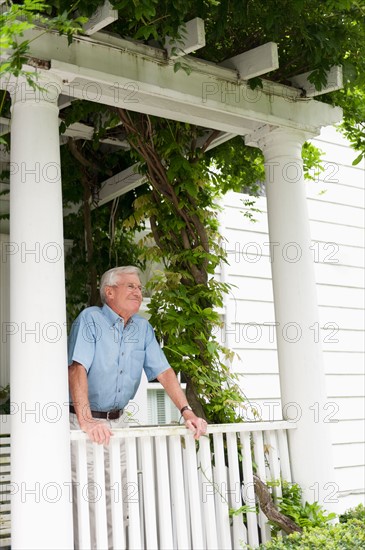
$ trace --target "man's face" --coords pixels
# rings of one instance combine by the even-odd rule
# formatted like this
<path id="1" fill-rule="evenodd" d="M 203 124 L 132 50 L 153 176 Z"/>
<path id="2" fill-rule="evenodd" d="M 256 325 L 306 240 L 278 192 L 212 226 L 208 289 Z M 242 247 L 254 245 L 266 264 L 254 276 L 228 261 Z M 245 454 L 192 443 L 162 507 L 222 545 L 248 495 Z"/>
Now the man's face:
<path id="1" fill-rule="evenodd" d="M 142 301 L 141 283 L 137 274 L 123 274 L 118 277 L 115 286 L 107 286 L 105 290 L 106 298 L 106 302 L 109 307 L 124 319 L 125 322 L 133 315 L 138 312 Z"/>

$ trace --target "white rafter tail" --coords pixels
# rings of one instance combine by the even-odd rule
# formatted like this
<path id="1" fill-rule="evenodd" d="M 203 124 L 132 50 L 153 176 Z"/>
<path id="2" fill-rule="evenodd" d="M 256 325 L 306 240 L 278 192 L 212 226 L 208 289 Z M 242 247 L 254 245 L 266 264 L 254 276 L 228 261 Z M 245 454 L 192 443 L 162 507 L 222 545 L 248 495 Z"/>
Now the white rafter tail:
<path id="1" fill-rule="evenodd" d="M 117 197 L 122 195 L 141 185 L 147 181 L 146 177 L 137 172 L 138 163 L 113 176 L 103 182 L 99 194 L 98 206 L 101 206 Z"/>
<path id="2" fill-rule="evenodd" d="M 10 119 L 5 117 L 0 117 L 0 136 L 2 136 L 8 134 L 10 130 Z"/>
<path id="3" fill-rule="evenodd" d="M 60 141 L 61 145 L 67 142 L 67 138 L 70 137 L 74 139 L 93 140 L 95 128 L 87 125 L 83 123 L 76 122 L 68 126 L 60 137 Z M 115 137 L 106 137 L 100 139 L 100 142 L 124 149 L 129 150 L 131 145 L 125 140 L 121 140 Z M 1 118 L 0 121 L 1 124 Z"/>
<path id="4" fill-rule="evenodd" d="M 235 137 L 237 135 L 231 133 L 221 132 L 209 145 L 206 149 L 206 151 L 208 151 Z M 211 133 L 212 132 L 207 132 L 202 136 L 197 139 L 197 144 L 196 142 L 197 147 L 203 147 L 206 141 L 209 137 Z"/>
<path id="5" fill-rule="evenodd" d="M 228 59 L 224 61 L 220 64 L 221 66 L 237 70 L 241 80 L 247 80 L 267 73 L 271 71 L 276 70 L 279 66 L 277 44 L 273 42 L 269 42 L 265 44 L 243 53 Z"/>
<path id="6" fill-rule="evenodd" d="M 307 97 L 312 97 L 335 91 L 343 88 L 343 73 L 342 66 L 333 66 L 330 70 L 326 72 L 327 78 L 327 83 L 321 90 L 317 90 L 314 84 L 307 79 L 313 71 L 310 71 L 296 76 L 289 79 L 293 86 L 304 89 Z"/>
<path id="7" fill-rule="evenodd" d="M 165 40 L 165 48 L 170 59 L 172 59 L 184 56 L 205 46 L 205 33 L 204 20 L 198 17 L 189 21 L 183 26 L 179 28 L 180 40 L 172 39 L 167 36 Z"/>
<path id="8" fill-rule="evenodd" d="M 58 101 L 58 106 L 59 110 L 61 110 L 71 105 L 73 98 L 70 97 L 62 94 L 60 94 Z"/>
<path id="9" fill-rule="evenodd" d="M 84 25 L 83 28 L 86 35 L 91 35 L 102 29 L 112 23 L 118 19 L 118 11 L 113 8 L 108 0 L 104 4 L 99 7 Z"/>
<path id="10" fill-rule="evenodd" d="M 76 122 L 68 126 L 64 134 L 65 135 L 74 139 L 79 139 L 92 140 L 94 133 L 94 128 L 85 124 L 78 122 Z"/>

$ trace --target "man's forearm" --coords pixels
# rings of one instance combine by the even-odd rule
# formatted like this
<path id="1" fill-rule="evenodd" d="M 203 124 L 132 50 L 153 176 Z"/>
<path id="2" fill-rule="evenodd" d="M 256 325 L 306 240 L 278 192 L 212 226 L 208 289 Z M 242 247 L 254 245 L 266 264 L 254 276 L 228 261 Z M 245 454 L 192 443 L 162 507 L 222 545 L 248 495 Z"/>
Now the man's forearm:
<path id="1" fill-rule="evenodd" d="M 69 367 L 69 386 L 74 408 L 81 428 L 83 429 L 84 422 L 89 422 L 92 418 L 88 396 L 88 387 L 87 374 L 85 368 L 79 363 L 74 362 Z"/>
<path id="2" fill-rule="evenodd" d="M 88 397 L 88 387 L 87 374 L 85 368 L 79 363 L 74 362 L 69 367 L 69 385 L 74 407 L 80 427 L 84 431 L 88 434 L 90 440 L 96 443 L 108 445 L 112 434 L 111 430 L 105 422 L 93 418 L 91 413 L 89 400 Z"/>
<path id="3" fill-rule="evenodd" d="M 157 377 L 158 380 L 162 385 L 166 391 L 170 398 L 178 409 L 181 410 L 184 406 L 189 405 L 185 394 L 180 385 L 175 373 L 171 367 Z"/>

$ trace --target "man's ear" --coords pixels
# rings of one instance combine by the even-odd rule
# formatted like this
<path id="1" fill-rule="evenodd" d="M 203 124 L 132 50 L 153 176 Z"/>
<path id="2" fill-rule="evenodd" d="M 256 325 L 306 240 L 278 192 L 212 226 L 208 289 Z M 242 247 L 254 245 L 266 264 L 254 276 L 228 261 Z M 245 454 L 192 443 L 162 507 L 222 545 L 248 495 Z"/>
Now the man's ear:
<path id="1" fill-rule="evenodd" d="M 112 287 L 111 286 L 107 286 L 105 289 L 105 293 L 106 297 L 110 298 L 110 297 L 114 296 L 113 295 Z"/>

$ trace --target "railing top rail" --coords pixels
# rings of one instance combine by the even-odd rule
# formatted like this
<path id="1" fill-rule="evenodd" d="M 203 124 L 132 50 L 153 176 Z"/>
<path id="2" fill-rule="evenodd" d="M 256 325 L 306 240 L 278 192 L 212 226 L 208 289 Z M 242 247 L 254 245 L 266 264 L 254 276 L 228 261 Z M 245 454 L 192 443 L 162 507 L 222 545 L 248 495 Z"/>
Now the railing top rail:
<path id="1" fill-rule="evenodd" d="M 267 422 L 251 422 L 228 424 L 212 424 L 208 425 L 207 434 L 241 432 L 251 432 L 260 431 L 279 430 L 296 429 L 295 423 L 286 421 L 269 421 Z M 112 430 L 114 436 L 122 438 L 135 438 L 157 436 L 170 436 L 175 435 L 186 436 L 190 431 L 183 425 L 175 425 L 152 426 L 134 426 L 127 429 L 124 428 Z M 80 430 L 71 430 L 71 440 L 87 439 L 87 434 Z"/>

